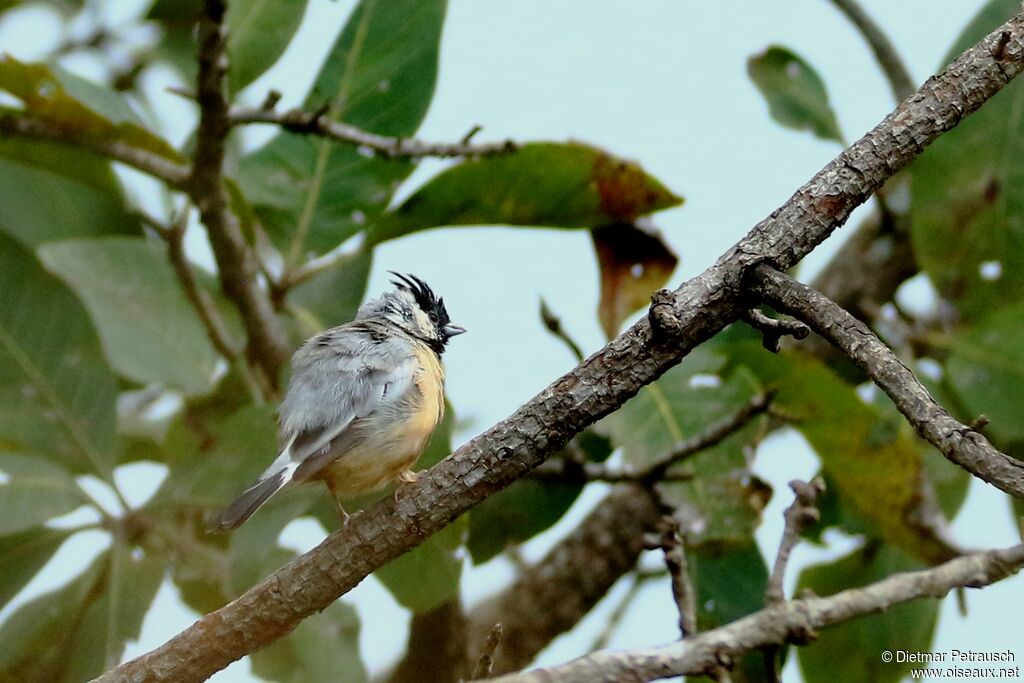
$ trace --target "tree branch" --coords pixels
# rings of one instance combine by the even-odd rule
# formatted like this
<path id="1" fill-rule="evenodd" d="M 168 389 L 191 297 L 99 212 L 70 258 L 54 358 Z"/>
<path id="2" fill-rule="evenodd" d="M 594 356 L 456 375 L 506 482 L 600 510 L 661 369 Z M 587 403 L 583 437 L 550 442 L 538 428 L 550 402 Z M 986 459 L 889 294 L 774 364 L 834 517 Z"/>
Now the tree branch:
<path id="1" fill-rule="evenodd" d="M 895 99 L 898 103 L 914 91 L 913 81 L 897 50 L 883 31 L 855 0 L 832 0 L 833 4 L 841 11 L 860 32 L 868 44 L 888 80 Z"/>
<path id="2" fill-rule="evenodd" d="M 774 307 L 802 320 L 841 351 L 870 376 L 873 381 L 889 396 L 916 431 L 953 462 L 981 479 L 1018 498 L 1024 499 L 1024 463 L 1002 453 L 993 447 L 983 435 L 956 420 L 932 398 L 927 390 L 889 348 L 877 338 L 865 324 L 819 293 L 766 265 L 760 265 L 751 272 L 752 290 Z"/>
<path id="3" fill-rule="evenodd" d="M 494 658 L 493 672 L 501 673 L 518 670 L 529 664 L 542 649 L 556 637 L 572 628 L 607 592 L 625 573 L 633 569 L 644 548 L 643 536 L 659 524 L 661 512 L 655 500 L 631 485 L 614 489 L 571 534 L 552 548 L 546 556 L 520 573 L 515 582 L 498 596 L 476 607 L 469 615 L 470 657 L 482 651 L 483 637 L 500 616 L 503 631 L 501 645 Z M 572 591 L 563 590 L 566 585 L 576 586 Z"/>
<path id="4" fill-rule="evenodd" d="M 472 507 L 541 463 L 583 428 L 611 412 L 682 359 L 691 350 L 735 320 L 743 310 L 743 273 L 759 263 L 770 262 L 783 269 L 791 267 L 831 234 L 877 187 L 917 156 L 925 146 L 983 104 L 1024 68 L 1024 17 L 1016 16 L 955 60 L 943 74 L 933 78 L 874 129 L 842 153 L 702 274 L 681 285 L 668 300 L 658 301 L 658 314 L 642 319 L 501 422 L 463 446 L 394 497 L 388 496 L 366 511 L 352 516 L 348 525 L 224 607 L 209 614 L 159 648 L 125 663 L 98 679 L 104 681 L 199 681 L 244 655 L 285 635 L 307 615 L 326 607 L 377 568 L 419 544 Z"/>
<path id="5" fill-rule="evenodd" d="M 270 387 L 277 384 L 280 369 L 287 363 L 292 351 L 282 324 L 276 317 L 269 295 L 260 285 L 256 259 L 246 243 L 237 218 L 231 210 L 222 175 L 225 152 L 225 141 L 230 129 L 228 107 L 223 88 L 226 71 L 225 39 L 222 24 L 226 8 L 224 0 L 206 0 L 204 14 L 200 17 L 197 91 L 200 119 L 196 135 L 196 149 L 193 170 L 188 182 L 188 191 L 208 232 L 210 243 L 217 262 L 221 286 L 224 292 L 238 307 L 248 335 L 248 356 L 253 365 L 261 370 Z"/>
<path id="6" fill-rule="evenodd" d="M 433 143 L 411 138 L 403 138 L 378 135 L 339 121 L 332 121 L 320 111 L 308 112 L 297 109 L 279 113 L 271 108 L 245 109 L 239 108 L 229 112 L 230 125 L 234 126 L 246 124 L 275 124 L 290 132 L 309 134 L 364 148 L 389 158 L 401 158 L 486 156 L 511 152 L 516 149 L 515 143 L 510 140 L 495 143 L 471 144 L 467 138 L 457 143 Z"/>
<path id="7" fill-rule="evenodd" d="M 106 158 L 123 163 L 163 182 L 175 189 L 182 189 L 186 186 L 191 172 L 189 167 L 152 152 L 132 146 L 120 140 L 100 137 L 81 135 L 77 132 L 44 120 L 25 115 L 2 114 L 0 118 L 0 137 L 19 137 L 68 145 L 98 154 Z"/>
<path id="8" fill-rule="evenodd" d="M 1024 564 L 1024 544 L 1004 549 L 968 555 L 927 570 L 898 574 L 865 587 L 847 590 L 826 598 L 811 597 L 769 607 L 725 626 L 672 644 L 629 651 L 599 651 L 565 664 L 494 679 L 494 683 L 593 683 L 597 681 L 646 681 L 678 675 L 713 675 L 724 661 L 737 661 L 743 654 L 757 649 L 805 640 L 819 629 L 885 610 L 896 604 L 927 597 L 940 598 L 956 587 L 983 587 L 1017 573 Z"/>

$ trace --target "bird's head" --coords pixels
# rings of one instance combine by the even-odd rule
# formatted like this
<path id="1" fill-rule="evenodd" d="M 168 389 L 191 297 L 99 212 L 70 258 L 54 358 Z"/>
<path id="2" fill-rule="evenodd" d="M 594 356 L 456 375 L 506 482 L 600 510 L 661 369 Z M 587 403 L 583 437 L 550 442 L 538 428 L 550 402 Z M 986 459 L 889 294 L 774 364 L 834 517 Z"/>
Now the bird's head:
<path id="1" fill-rule="evenodd" d="M 382 318 L 392 323 L 404 331 L 428 344 L 439 354 L 443 352 L 450 338 L 465 332 L 465 328 L 452 324 L 442 298 L 437 297 L 431 289 L 423 280 L 412 274 L 404 275 L 392 271 L 388 271 L 399 280 L 391 282 L 396 286 L 395 290 L 384 294 L 379 298 L 366 303 L 360 308 L 357 319 L 372 317 Z"/>

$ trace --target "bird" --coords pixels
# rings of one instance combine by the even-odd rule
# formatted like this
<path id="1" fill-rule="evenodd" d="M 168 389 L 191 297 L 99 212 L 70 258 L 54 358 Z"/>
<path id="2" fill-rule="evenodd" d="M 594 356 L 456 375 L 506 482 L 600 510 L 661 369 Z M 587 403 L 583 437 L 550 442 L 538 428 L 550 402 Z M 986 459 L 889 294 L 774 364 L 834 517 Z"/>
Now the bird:
<path id="1" fill-rule="evenodd" d="M 323 481 L 336 502 L 344 525 L 348 518 L 339 499 L 380 490 L 392 482 L 415 482 L 417 474 L 411 469 L 444 416 L 444 372 L 441 357 L 451 338 L 467 330 L 452 323 L 444 303 L 419 276 L 390 272 L 395 289 L 361 305 L 353 321 L 324 331 L 308 339 L 292 357 L 292 374 L 279 411 L 279 454 L 255 482 L 209 522 L 208 530 L 221 533 L 238 528 L 279 491 L 292 484 L 317 480 Z"/>

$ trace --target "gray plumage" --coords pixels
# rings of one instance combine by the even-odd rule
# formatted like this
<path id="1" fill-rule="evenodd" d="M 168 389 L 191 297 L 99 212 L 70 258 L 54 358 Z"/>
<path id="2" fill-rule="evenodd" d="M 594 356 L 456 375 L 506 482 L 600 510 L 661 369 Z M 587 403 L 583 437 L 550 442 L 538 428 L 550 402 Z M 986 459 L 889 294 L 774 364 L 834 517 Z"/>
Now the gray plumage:
<path id="1" fill-rule="evenodd" d="M 213 520 L 210 529 L 224 531 L 237 528 L 282 488 L 292 483 L 322 478 L 334 494 L 370 491 L 405 473 L 443 413 L 443 374 L 438 357 L 450 337 L 465 331 L 451 324 L 443 304 L 424 283 L 413 276 L 400 276 L 399 288 L 361 306 L 354 321 L 312 336 L 293 356 L 291 378 L 279 412 L 280 453 L 259 479 Z M 345 467 L 337 466 L 344 456 Z"/>

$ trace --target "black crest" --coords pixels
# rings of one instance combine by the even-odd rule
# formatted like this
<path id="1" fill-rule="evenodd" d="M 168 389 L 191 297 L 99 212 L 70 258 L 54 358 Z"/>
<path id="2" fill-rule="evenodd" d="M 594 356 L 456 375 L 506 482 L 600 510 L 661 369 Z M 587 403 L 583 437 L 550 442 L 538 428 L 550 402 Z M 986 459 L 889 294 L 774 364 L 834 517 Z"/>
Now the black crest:
<path id="1" fill-rule="evenodd" d="M 432 316 L 432 320 L 439 328 L 449 323 L 450 321 L 442 298 L 438 298 L 429 286 L 420 278 L 412 274 L 405 275 L 392 271 L 387 271 L 400 280 L 391 282 L 397 287 L 409 290 L 422 310 Z"/>

